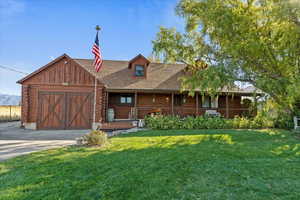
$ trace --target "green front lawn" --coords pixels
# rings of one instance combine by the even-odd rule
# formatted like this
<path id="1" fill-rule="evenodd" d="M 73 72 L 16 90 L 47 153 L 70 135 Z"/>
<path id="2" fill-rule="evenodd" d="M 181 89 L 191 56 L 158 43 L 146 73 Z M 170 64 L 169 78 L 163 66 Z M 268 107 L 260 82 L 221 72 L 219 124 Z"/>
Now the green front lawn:
<path id="1" fill-rule="evenodd" d="M 300 141 L 297 136 L 288 131 L 276 130 L 249 131 L 243 130 L 179 130 L 177 131 L 146 131 L 112 138 L 110 145 L 105 148 L 66 148 L 44 151 L 20 157 L 0 163 L 0 199 L 6 200 L 33 199 L 135 199 L 236 199 L 300 199 Z"/>

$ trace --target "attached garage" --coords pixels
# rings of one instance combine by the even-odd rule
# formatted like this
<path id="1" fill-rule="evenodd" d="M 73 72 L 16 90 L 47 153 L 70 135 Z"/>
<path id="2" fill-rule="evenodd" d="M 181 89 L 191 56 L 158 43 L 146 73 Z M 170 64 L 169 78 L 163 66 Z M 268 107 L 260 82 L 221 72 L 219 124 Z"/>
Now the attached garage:
<path id="1" fill-rule="evenodd" d="M 95 77 L 92 73 L 85 69 L 70 57 L 65 54 L 21 80 L 17 82 L 22 84 L 22 123 L 25 128 L 34 129 L 90 129 L 99 125 L 104 118 L 102 114 L 102 105 L 104 105 L 104 98 L 102 98 L 105 94 L 103 85 L 98 80 L 96 88 L 96 104 L 94 105 L 95 95 Z M 94 117 L 94 106 L 95 106 L 96 110 Z"/>
<path id="2" fill-rule="evenodd" d="M 40 129 L 90 129 L 92 122 L 92 111 L 93 94 L 89 93 L 67 92 L 39 92 L 38 101 L 38 115 L 37 128 Z"/>

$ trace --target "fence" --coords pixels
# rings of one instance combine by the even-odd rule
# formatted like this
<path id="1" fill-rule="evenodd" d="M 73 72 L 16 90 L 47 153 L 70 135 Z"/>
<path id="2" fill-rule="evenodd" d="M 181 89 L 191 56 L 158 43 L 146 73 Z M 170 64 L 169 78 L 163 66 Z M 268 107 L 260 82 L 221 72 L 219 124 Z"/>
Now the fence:
<path id="1" fill-rule="evenodd" d="M 2 106 L 0 104 L 0 122 L 15 121 L 16 121 L 20 120 L 21 116 L 21 106 L 12 106 L 14 105 Z"/>

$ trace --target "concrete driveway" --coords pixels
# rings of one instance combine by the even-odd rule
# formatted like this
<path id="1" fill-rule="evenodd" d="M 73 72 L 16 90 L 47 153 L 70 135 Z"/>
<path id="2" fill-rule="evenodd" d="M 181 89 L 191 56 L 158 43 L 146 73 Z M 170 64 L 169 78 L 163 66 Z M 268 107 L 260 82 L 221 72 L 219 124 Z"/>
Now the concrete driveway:
<path id="1" fill-rule="evenodd" d="M 20 128 L 20 122 L 10 122 L 6 123 L 0 123 L 0 161 L 1 161 L 21 155 L 27 154 L 33 152 L 52 148 L 56 148 L 65 146 L 75 144 L 75 138 L 83 135 L 89 132 L 89 130 L 53 130 L 49 131 L 43 130 L 44 131 L 25 130 Z"/>

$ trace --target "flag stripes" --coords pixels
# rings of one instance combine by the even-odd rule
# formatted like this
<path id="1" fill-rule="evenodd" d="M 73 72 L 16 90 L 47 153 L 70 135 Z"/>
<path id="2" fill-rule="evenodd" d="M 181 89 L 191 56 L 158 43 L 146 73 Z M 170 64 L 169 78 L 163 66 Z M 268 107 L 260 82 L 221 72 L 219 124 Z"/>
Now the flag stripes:
<path id="1" fill-rule="evenodd" d="M 94 64 L 93 62 L 96 71 L 98 72 L 101 69 L 103 60 L 102 59 L 102 53 L 101 55 L 99 44 L 98 33 L 97 31 L 95 42 L 92 49 L 92 53 L 93 53 L 95 57 L 94 58 Z"/>

